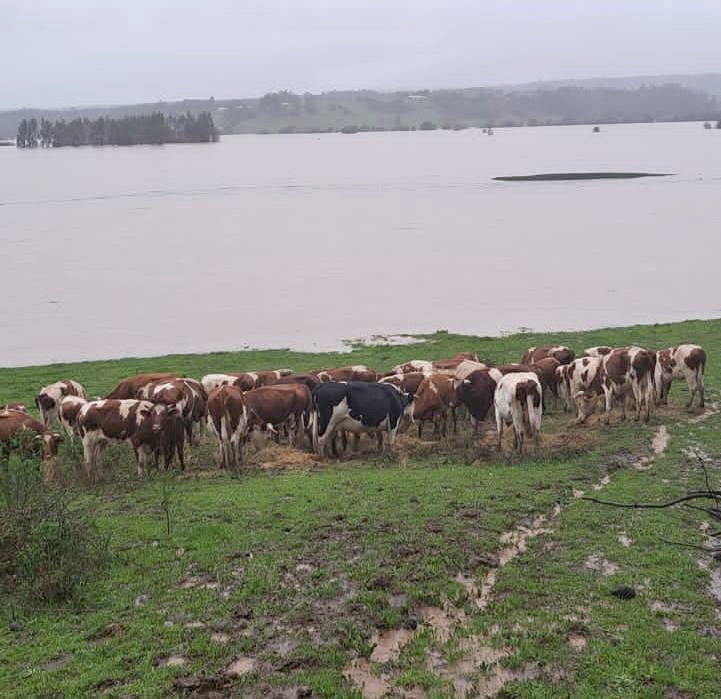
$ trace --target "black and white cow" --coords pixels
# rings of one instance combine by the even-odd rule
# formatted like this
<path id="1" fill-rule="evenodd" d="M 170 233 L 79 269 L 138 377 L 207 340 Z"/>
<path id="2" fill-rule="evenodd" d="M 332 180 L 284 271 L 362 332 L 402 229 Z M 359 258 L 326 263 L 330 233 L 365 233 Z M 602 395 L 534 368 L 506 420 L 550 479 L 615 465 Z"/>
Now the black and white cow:
<path id="1" fill-rule="evenodd" d="M 398 427 L 404 411 L 410 400 L 407 394 L 401 393 L 389 385 L 356 381 L 342 382 L 329 381 L 319 386 L 313 391 L 314 416 L 313 423 L 313 442 L 319 457 L 324 458 L 327 443 L 332 440 L 339 430 L 348 431 L 358 435 L 362 433 L 376 433 L 378 440 L 379 451 L 383 448 L 383 435 L 387 433 L 389 438 L 389 447 L 393 445 Z"/>

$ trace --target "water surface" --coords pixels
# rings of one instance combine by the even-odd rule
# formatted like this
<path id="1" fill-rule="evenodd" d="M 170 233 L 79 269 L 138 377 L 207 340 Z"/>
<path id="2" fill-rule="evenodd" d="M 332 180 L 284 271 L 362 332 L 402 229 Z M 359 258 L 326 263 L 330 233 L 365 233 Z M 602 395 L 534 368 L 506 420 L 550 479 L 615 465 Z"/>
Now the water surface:
<path id="1" fill-rule="evenodd" d="M 258 136 L 226 136 L 217 144 L 38 150 L 0 149 L 0 277 L 5 291 L 0 298 L 0 366 L 251 347 L 287 347 L 312 350 L 336 349 L 342 339 L 397 332 L 429 332 L 440 328 L 477 334 L 495 334 L 525 327 L 538 330 L 569 329 L 719 316 L 721 311 L 718 276 L 721 240 L 721 132 L 688 123 L 604 126 L 597 135 L 588 126 L 499 129 L 490 137 L 480 131 Z M 569 182 L 493 182 L 492 176 L 581 170 L 672 172 L 673 177 Z"/>

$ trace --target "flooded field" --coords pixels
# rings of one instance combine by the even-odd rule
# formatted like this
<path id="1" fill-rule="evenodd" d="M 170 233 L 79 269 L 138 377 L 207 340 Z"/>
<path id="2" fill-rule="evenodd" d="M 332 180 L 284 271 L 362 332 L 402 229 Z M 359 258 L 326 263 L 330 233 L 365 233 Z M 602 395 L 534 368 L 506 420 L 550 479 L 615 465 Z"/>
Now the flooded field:
<path id="1" fill-rule="evenodd" d="M 496 334 L 519 329 L 575 329 L 721 315 L 717 276 L 721 222 L 721 133 L 692 123 L 605 126 L 596 134 L 588 126 L 499 129 L 490 137 L 479 131 L 224 137 L 219 144 L 40 151 L 0 150 L 0 269 L 5 291 L 0 300 L 1 367 L 58 361 L 258 347 L 285 347 L 318 351 L 338 348 L 345 340 L 377 334 L 430 332 L 440 328 L 476 334 Z M 625 170 L 674 173 L 672 177 L 568 182 L 493 182 L 494 176 L 554 172 Z"/>

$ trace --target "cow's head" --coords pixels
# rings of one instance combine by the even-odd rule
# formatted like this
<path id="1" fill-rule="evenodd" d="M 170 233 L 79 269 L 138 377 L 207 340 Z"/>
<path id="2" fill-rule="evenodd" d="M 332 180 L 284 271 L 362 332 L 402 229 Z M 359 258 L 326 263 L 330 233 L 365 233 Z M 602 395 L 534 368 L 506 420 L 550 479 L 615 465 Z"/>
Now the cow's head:
<path id="1" fill-rule="evenodd" d="M 580 421 L 585 421 L 594 411 L 600 397 L 600 394 L 592 391 L 579 391 L 574 395 L 574 399 L 578 412 Z"/>
<path id="2" fill-rule="evenodd" d="M 58 445 L 63 441 L 63 437 L 59 433 L 44 432 L 35 436 L 34 440 L 42 449 L 42 454 L 44 458 L 50 458 L 56 456 L 58 452 Z"/>

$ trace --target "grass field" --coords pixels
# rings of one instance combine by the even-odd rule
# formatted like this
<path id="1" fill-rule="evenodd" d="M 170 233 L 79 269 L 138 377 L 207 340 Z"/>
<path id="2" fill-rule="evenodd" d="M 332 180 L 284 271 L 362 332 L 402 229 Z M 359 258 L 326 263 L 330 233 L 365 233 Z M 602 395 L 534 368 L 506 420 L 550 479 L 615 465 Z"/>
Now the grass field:
<path id="1" fill-rule="evenodd" d="M 663 540 L 702 545 L 704 514 L 690 509 L 620 510 L 581 500 L 581 492 L 619 501 L 662 501 L 703 486 L 703 474 L 690 448 L 709 455 L 710 479 L 718 487 L 721 419 L 715 407 L 721 384 L 721 321 L 690 322 L 595 331 L 482 338 L 438 333 L 413 346 L 360 347 L 345 355 L 261 351 L 122 360 L 0 370 L 0 401 L 31 401 L 40 385 L 62 378 L 77 378 L 93 395 L 106 393 L 120 378 L 144 370 L 172 370 L 197 377 L 212 371 L 290 367 L 299 371 L 362 362 L 383 370 L 406 358 L 441 358 L 468 349 L 491 361 L 517 361 L 528 345 L 564 342 L 579 351 L 585 346 L 638 344 L 658 348 L 681 342 L 701 343 L 708 352 L 706 413 L 684 411 L 685 386 L 674 385 L 669 406 L 660 410 L 648 425 L 630 422 L 574 426 L 558 409 L 545 416 L 541 448 L 511 459 L 492 450 L 490 433 L 479 447 L 466 428 L 439 444 L 403 435 L 392 459 L 380 459 L 367 444 L 361 454 L 318 464 L 312 456 L 275 446 L 259 450 L 239 477 L 214 469 L 215 447 L 207 442 L 192 455 L 190 473 L 170 479 L 159 473 L 138 482 L 125 448 L 111 449 L 97 483 L 91 487 L 74 474 L 79 452 L 64 444 L 60 490 L 73 507 L 92 514 L 110 542 L 110 562 L 92 581 L 79 603 L 34 608 L 11 589 L 4 591 L 0 635 L 0 696 L 285 696 L 356 697 L 360 696 L 665 697 L 718 697 L 721 669 L 721 565 L 700 551 Z M 666 449 L 655 454 L 650 443 L 663 425 L 670 436 Z M 634 586 L 637 597 L 624 601 L 610 594 L 617 585 Z"/>

